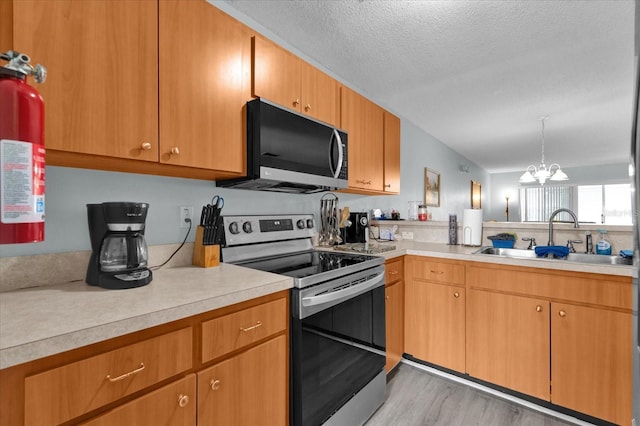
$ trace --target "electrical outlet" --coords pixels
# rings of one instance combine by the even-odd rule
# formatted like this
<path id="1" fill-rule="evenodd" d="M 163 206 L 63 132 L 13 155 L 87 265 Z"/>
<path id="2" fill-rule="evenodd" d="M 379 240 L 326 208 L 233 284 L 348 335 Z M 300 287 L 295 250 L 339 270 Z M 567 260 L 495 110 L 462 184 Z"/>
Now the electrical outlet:
<path id="1" fill-rule="evenodd" d="M 402 238 L 405 239 L 410 240 L 414 239 L 414 235 L 413 232 L 407 231 L 403 231 L 402 234 Z"/>
<path id="2" fill-rule="evenodd" d="M 179 209 L 180 213 L 179 214 L 179 227 L 182 228 L 189 228 L 189 223 L 185 220 L 188 219 L 192 221 L 192 226 L 194 225 L 193 223 L 194 219 L 193 214 L 194 210 L 193 206 L 180 206 Z"/>

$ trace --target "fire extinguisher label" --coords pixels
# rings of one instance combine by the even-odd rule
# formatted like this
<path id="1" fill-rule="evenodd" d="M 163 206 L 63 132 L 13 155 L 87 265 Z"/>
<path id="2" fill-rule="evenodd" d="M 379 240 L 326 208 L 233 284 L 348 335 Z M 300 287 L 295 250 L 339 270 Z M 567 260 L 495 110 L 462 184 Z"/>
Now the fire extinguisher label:
<path id="1" fill-rule="evenodd" d="M 21 141 L 2 139 L 0 143 L 0 186 L 1 190 L 0 199 L 0 219 L 2 223 L 33 223 L 44 222 L 45 204 L 45 148 L 41 145 Z"/>

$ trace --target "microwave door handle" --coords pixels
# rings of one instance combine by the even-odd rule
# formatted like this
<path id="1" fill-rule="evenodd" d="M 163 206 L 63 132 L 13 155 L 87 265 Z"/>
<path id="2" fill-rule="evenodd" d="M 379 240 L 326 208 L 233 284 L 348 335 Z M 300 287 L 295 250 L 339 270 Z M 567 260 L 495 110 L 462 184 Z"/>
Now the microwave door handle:
<path id="1" fill-rule="evenodd" d="M 333 174 L 333 177 L 337 179 L 339 176 L 342 168 L 344 155 L 343 151 L 343 147 L 340 135 L 336 129 L 333 129 L 333 131 L 329 148 L 329 164 L 330 170 Z M 338 166 L 335 171 L 332 163 L 332 159 L 333 147 L 337 141 L 338 153 Z"/>
<path id="2" fill-rule="evenodd" d="M 336 301 L 346 300 L 354 296 L 379 286 L 381 282 L 384 282 L 385 274 L 384 272 L 379 274 L 367 281 L 344 289 L 320 295 L 307 297 L 302 297 L 302 304 L 304 307 L 308 307 Z"/>

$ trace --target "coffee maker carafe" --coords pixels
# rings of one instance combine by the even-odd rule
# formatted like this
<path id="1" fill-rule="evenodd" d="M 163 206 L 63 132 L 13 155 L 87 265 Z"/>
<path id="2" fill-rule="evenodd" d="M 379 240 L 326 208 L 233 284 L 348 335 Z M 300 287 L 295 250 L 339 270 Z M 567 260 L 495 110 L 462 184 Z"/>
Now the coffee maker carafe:
<path id="1" fill-rule="evenodd" d="M 148 207 L 148 203 L 124 202 L 106 202 L 99 204 L 87 204 L 88 221 L 92 252 L 87 270 L 86 279 L 87 284 L 94 285 L 109 289 L 124 289 L 137 287 L 145 285 L 152 281 L 152 272 L 147 268 L 148 258 L 148 251 L 146 242 L 144 237 L 145 223 Z"/>

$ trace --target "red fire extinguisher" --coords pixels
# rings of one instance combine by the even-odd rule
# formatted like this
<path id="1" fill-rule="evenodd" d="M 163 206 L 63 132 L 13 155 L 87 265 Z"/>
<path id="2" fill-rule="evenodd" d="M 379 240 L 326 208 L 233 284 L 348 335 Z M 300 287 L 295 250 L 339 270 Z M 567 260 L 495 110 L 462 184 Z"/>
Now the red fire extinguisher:
<path id="1" fill-rule="evenodd" d="M 10 62 L 5 66 L 0 68 L 0 244 L 39 242 L 44 240 L 45 155 L 44 140 L 44 102 L 38 91 L 26 82 L 28 76 L 34 76 L 36 82 L 43 83 L 46 77 L 46 70 L 42 65 L 31 66 L 29 56 L 15 51 L 0 53 L 0 59 Z"/>

